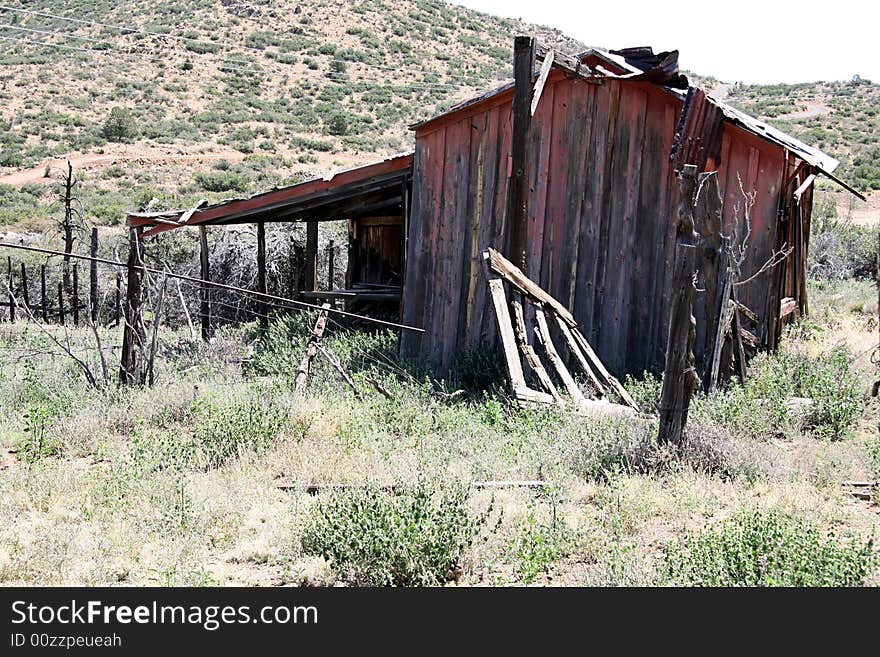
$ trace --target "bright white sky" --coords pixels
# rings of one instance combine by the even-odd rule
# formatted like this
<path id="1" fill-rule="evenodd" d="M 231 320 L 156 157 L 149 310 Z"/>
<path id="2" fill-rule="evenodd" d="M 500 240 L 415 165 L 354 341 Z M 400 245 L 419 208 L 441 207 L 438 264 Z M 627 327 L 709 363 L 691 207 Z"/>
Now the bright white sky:
<path id="1" fill-rule="evenodd" d="M 456 3 L 484 12 L 554 27 L 591 46 L 610 48 L 650 45 L 656 51 L 679 49 L 681 68 L 729 82 L 763 83 L 849 80 L 855 74 L 880 83 L 880 4 L 873 0 L 802 0 L 798 2 L 771 0 L 743 0 L 675 3 L 640 0 L 625 0 L 614 2 L 543 0 L 451 0 Z"/>

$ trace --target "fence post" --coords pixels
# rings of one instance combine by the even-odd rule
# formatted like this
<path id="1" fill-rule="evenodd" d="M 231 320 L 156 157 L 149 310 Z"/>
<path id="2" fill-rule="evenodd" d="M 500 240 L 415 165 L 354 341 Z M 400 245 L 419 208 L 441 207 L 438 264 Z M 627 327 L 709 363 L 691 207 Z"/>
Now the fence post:
<path id="1" fill-rule="evenodd" d="M 20 263 L 21 275 L 22 294 L 25 308 L 26 307 L 29 311 L 31 307 L 30 301 L 28 285 L 27 272 L 26 267 L 24 262 Z"/>
<path id="2" fill-rule="evenodd" d="M 91 229 L 91 235 L 90 254 L 93 259 L 90 263 L 90 285 L 89 292 L 90 300 L 89 309 L 91 322 L 97 326 L 99 315 L 99 298 L 98 275 L 98 264 L 96 260 L 98 253 L 98 231 L 96 226 Z"/>
<path id="3" fill-rule="evenodd" d="M 203 282 L 200 286 L 200 301 L 201 335 L 202 339 L 207 342 L 210 338 L 210 328 L 211 324 L 210 315 L 210 288 L 208 284 Z M 205 226 L 199 226 L 200 250 L 200 278 L 204 281 L 209 281 L 210 277 L 209 256 L 207 238 L 207 230 Z"/>
<path id="4" fill-rule="evenodd" d="M 12 324 L 16 321 L 15 302 L 13 291 L 14 282 L 13 275 L 13 270 L 11 256 L 8 256 L 7 262 L 8 266 L 8 281 L 9 295 L 8 299 L 9 305 L 9 320 Z"/>
<path id="5" fill-rule="evenodd" d="M 305 224 L 307 229 L 306 234 L 305 273 L 304 290 L 309 291 L 314 291 L 318 289 L 317 278 L 318 230 L 318 225 L 317 221 L 309 221 Z"/>
<path id="6" fill-rule="evenodd" d="M 145 271 L 143 265 L 143 244 L 141 236 L 141 228 L 131 228 L 129 234 L 130 243 L 127 265 L 127 287 L 124 311 L 124 329 L 119 376 L 120 385 L 139 385 L 143 383 L 143 364 L 139 361 L 146 342 L 146 333 L 142 313 L 142 290 Z"/>
<path id="7" fill-rule="evenodd" d="M 45 264 L 41 264 L 41 304 L 42 318 L 44 323 L 48 323 L 48 312 L 49 302 L 47 294 L 47 289 L 46 268 Z"/>
<path id="8" fill-rule="evenodd" d="M 680 445 L 684 435 L 690 400 L 698 381 L 694 366 L 693 343 L 695 339 L 695 321 L 692 313 L 695 290 L 693 279 L 696 259 L 695 246 L 697 236 L 694 230 L 694 196 L 697 167 L 693 165 L 685 165 L 681 174 L 681 201 L 679 210 L 668 337 L 660 406 L 660 418 L 658 440 L 660 444 Z"/>
<path id="9" fill-rule="evenodd" d="M 59 281 L 57 293 L 58 293 L 58 302 L 59 320 L 59 324 L 64 325 L 65 321 L 65 313 L 63 297 L 64 290 L 63 281 Z"/>
<path id="10" fill-rule="evenodd" d="M 74 262 L 72 269 L 73 273 L 72 292 L 72 313 L 74 326 L 79 326 L 79 284 L 78 263 Z"/>
<path id="11" fill-rule="evenodd" d="M 261 220 L 257 225 L 257 291 L 264 295 L 267 294 L 266 263 L 266 242 L 265 223 Z M 260 297 L 257 306 L 259 318 L 260 333 L 265 334 L 268 329 L 268 314 L 269 308 L 264 297 Z"/>
<path id="12" fill-rule="evenodd" d="M 118 327 L 121 322 L 121 314 L 122 312 L 121 299 L 122 279 L 121 272 L 117 271 L 116 274 L 115 307 L 114 322 L 114 327 Z"/>
<path id="13" fill-rule="evenodd" d="M 334 279 L 334 267 L 335 247 L 334 240 L 330 238 L 328 248 L 328 290 L 333 290 L 335 286 Z"/>

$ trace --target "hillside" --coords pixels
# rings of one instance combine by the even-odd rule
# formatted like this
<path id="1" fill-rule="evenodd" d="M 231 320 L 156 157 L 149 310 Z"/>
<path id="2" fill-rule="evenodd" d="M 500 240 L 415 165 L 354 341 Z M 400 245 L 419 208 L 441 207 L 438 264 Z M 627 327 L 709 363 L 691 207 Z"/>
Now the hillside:
<path id="1" fill-rule="evenodd" d="M 4 127 L 0 161 L 0 175 L 70 153 L 105 152 L 123 156 L 117 166 L 103 160 L 88 184 L 89 209 L 101 223 L 117 220 L 122 207 L 142 205 L 155 197 L 162 206 L 182 204 L 208 191 L 223 194 L 261 189 L 309 172 L 362 161 L 411 147 L 408 125 L 509 75 L 511 35 L 528 30 L 567 52 L 583 47 L 559 32 L 481 14 L 433 0 L 385 0 L 305 2 L 170 1 L 117 4 L 109 2 L 30 2 L 24 11 L 0 10 L 1 63 L 0 90 Z M 187 183 L 192 169 L 208 166 L 193 155 L 221 152 L 232 166 L 196 187 Z M 15 222 L 9 211 L 0 210 L 0 224 Z M 117 121 L 107 124 L 115 107 Z"/>
<path id="2" fill-rule="evenodd" d="M 84 181 L 80 194 L 90 216 L 102 225 L 119 222 L 127 209 L 181 207 L 200 199 L 254 192 L 338 166 L 354 164 L 411 147 L 408 125 L 509 76 L 511 39 L 517 32 L 533 32 L 546 42 L 571 53 L 584 47 L 558 31 L 483 14 L 435 0 L 325 0 L 321 2 L 209 0 L 115 3 L 104 0 L 74 0 L 62 3 L 39 0 L 0 9 L 0 126 L 0 216 L 0 225 L 40 229 L 55 197 L 46 182 L 59 179 L 55 169 L 71 156 Z M 803 85 L 739 86 L 701 79 L 732 103 L 833 153 L 843 161 L 842 174 L 863 189 L 880 189 L 878 108 L 880 86 L 868 82 Z"/>

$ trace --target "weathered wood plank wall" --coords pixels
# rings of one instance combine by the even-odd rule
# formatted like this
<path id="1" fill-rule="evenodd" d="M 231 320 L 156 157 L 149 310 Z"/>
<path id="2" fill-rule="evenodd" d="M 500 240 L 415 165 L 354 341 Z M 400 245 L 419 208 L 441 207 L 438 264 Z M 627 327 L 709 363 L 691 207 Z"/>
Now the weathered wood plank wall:
<path id="1" fill-rule="evenodd" d="M 531 162 L 527 261 L 532 278 L 573 312 L 583 331 L 609 369 L 618 374 L 662 369 L 666 336 L 669 277 L 672 268 L 678 187 L 668 158 L 683 99 L 650 83 L 609 80 L 596 84 L 552 72 L 533 120 L 528 150 Z M 497 333 L 480 268 L 479 252 L 490 245 L 507 254 L 506 199 L 511 162 L 512 94 L 501 94 L 490 101 L 463 110 L 417 130 L 406 286 L 402 313 L 402 323 L 425 327 L 425 335 L 403 332 L 400 353 L 446 371 L 455 353 L 478 344 L 493 344 Z M 724 191 L 725 233 L 730 231 L 739 194 L 738 172 L 746 189 L 757 192 L 752 214 L 754 252 L 747 267 L 764 263 L 773 245 L 784 154 L 782 150 L 726 123 L 718 178 Z M 769 272 L 741 290 L 741 298 L 763 318 L 765 314 Z"/>

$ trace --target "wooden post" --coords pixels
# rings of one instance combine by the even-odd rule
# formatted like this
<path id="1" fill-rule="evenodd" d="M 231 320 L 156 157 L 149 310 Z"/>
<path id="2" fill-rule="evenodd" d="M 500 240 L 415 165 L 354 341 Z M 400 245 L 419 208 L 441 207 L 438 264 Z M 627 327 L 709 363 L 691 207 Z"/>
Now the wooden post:
<path id="1" fill-rule="evenodd" d="M 257 223 L 257 283 L 258 291 L 262 294 L 267 294 L 266 263 L 266 244 L 265 223 L 261 221 Z M 261 333 L 265 334 L 268 329 L 268 314 L 269 308 L 265 301 L 265 298 L 260 298 L 257 305 L 259 316 L 259 324 Z"/>
<path id="2" fill-rule="evenodd" d="M 79 286 L 78 263 L 73 263 L 72 269 L 73 271 L 72 296 L 72 307 L 73 321 L 75 326 L 79 326 L 79 294 L 78 296 Z"/>
<path id="3" fill-rule="evenodd" d="M 63 281 L 59 281 L 57 290 L 58 300 L 58 312 L 59 324 L 64 325 L 65 323 L 65 312 L 63 295 L 64 293 L 64 288 Z"/>
<path id="4" fill-rule="evenodd" d="M 120 325 L 121 321 L 122 308 L 121 301 L 122 279 L 121 272 L 117 271 L 116 274 L 115 297 L 115 318 L 114 327 L 118 327 Z"/>
<path id="5" fill-rule="evenodd" d="M 695 291 L 693 280 L 696 258 L 695 250 L 696 235 L 694 231 L 693 208 L 697 166 L 685 165 L 681 174 L 681 203 L 679 209 L 674 270 L 666 357 L 660 405 L 658 443 L 680 445 L 683 440 L 690 400 L 697 384 L 692 348 L 695 337 L 695 322 L 692 314 Z"/>
<path id="6" fill-rule="evenodd" d="M 311 365 L 317 353 L 319 344 L 323 337 L 326 325 L 330 303 L 324 303 L 321 310 L 318 313 L 317 319 L 295 378 L 294 387 L 294 396 L 298 398 L 304 395 L 308 384 L 308 380 L 311 372 Z"/>
<path id="7" fill-rule="evenodd" d="M 201 336 L 203 341 L 209 341 L 211 336 L 210 301 L 210 286 L 206 283 L 200 284 L 200 302 Z M 200 250 L 200 277 L 202 281 L 210 281 L 210 274 L 208 244 L 207 239 L 207 228 L 204 226 L 199 226 Z"/>
<path id="8" fill-rule="evenodd" d="M 42 318 L 44 323 L 48 323 L 48 314 L 49 302 L 47 294 L 47 285 L 46 268 L 45 264 L 41 264 L 41 304 Z"/>
<path id="9" fill-rule="evenodd" d="M 94 259 L 90 263 L 89 275 L 90 273 L 89 301 L 89 309 L 91 321 L 94 325 L 97 325 L 99 314 L 99 306 L 98 265 L 95 259 L 98 255 L 98 231 L 96 226 L 91 229 L 90 255 Z"/>
<path id="10" fill-rule="evenodd" d="M 317 273 L 318 235 L 318 223 L 315 221 L 308 221 L 307 225 L 305 264 L 305 273 L 304 290 L 309 291 L 314 291 L 318 289 Z"/>
<path id="11" fill-rule="evenodd" d="M 11 256 L 8 256 L 7 262 L 8 266 L 8 281 L 9 295 L 8 300 L 9 306 L 9 320 L 11 323 L 16 321 L 15 302 L 13 291 L 14 287 L 13 270 Z"/>
<path id="12" fill-rule="evenodd" d="M 528 143 L 531 120 L 531 105 L 532 87 L 535 59 L 535 38 L 527 36 L 517 36 L 514 40 L 514 69 L 515 87 L 513 103 L 513 132 L 511 152 L 512 160 L 512 169 L 508 200 L 508 208 L 510 239 L 510 260 L 528 276 L 526 251 L 527 244 L 529 174 Z"/>
<path id="13" fill-rule="evenodd" d="M 328 287 L 327 289 L 332 291 L 335 287 L 334 278 L 334 267 L 335 247 L 334 240 L 330 238 L 328 248 Z"/>
<path id="14" fill-rule="evenodd" d="M 26 267 L 24 262 L 20 263 L 21 277 L 21 282 L 22 294 L 24 305 L 27 309 L 31 308 L 28 285 L 27 272 Z"/>
<path id="15" fill-rule="evenodd" d="M 738 310 L 730 308 L 733 288 L 733 272 L 731 271 L 729 238 L 725 236 L 722 241 L 722 246 L 715 279 L 712 283 L 713 294 L 709 297 L 708 278 L 707 274 L 706 306 L 707 310 L 706 344 L 707 365 L 704 380 L 704 389 L 708 394 L 715 391 L 723 377 L 727 363 L 721 363 L 727 337 L 730 333 L 734 316 L 738 316 Z"/>
<path id="16" fill-rule="evenodd" d="M 124 310 L 124 328 L 119 379 L 121 385 L 139 385 L 143 383 L 143 366 L 141 359 L 146 339 L 146 333 L 142 313 L 143 280 L 145 272 L 143 265 L 143 245 L 140 228 L 131 228 L 129 232 L 130 243 L 127 265 L 127 286 Z"/>
<path id="17" fill-rule="evenodd" d="M 289 274 L 287 294 L 288 298 L 293 299 L 298 291 L 298 268 L 296 254 L 296 244 L 294 235 L 291 232 L 290 237 L 290 242 L 288 254 L 288 264 Z"/>

